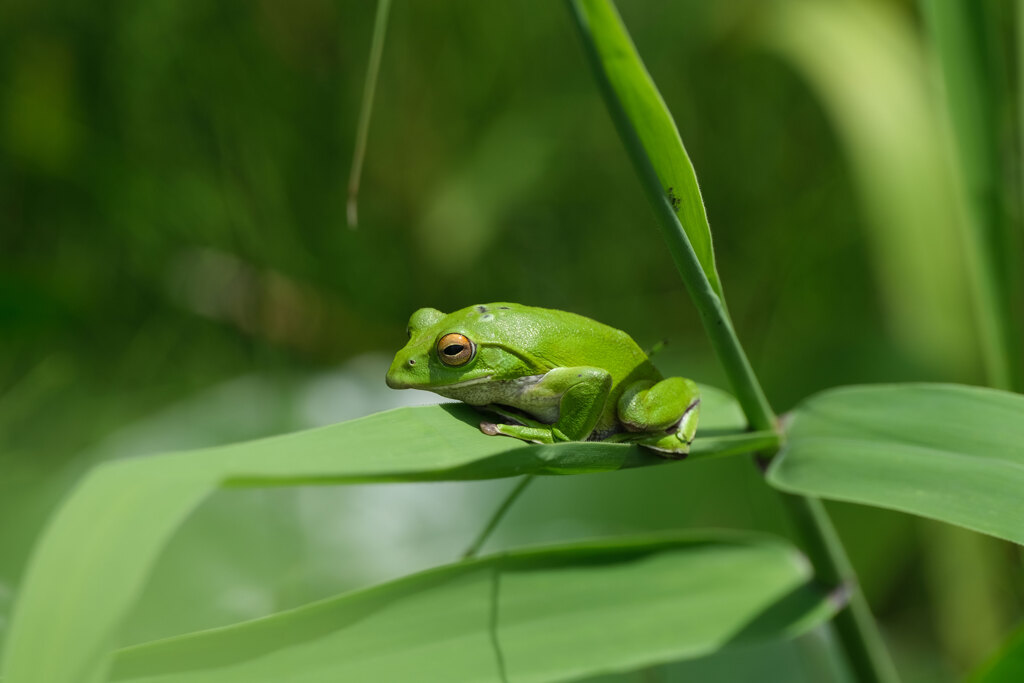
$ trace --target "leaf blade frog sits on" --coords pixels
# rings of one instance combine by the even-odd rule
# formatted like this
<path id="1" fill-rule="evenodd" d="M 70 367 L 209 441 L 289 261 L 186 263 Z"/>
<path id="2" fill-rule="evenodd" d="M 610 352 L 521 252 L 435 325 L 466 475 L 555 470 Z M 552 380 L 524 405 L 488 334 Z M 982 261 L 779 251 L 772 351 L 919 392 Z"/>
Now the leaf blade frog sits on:
<path id="1" fill-rule="evenodd" d="M 635 443 L 678 459 L 686 456 L 696 431 L 700 397 L 696 383 L 682 377 L 663 378 L 634 340 L 622 331 L 572 313 L 511 303 L 495 303 L 471 306 L 449 314 L 430 308 L 419 309 L 409 318 L 409 342 L 397 353 L 385 378 L 389 387 L 423 389 L 495 412 L 514 424 L 481 422 L 481 430 L 490 435 L 504 435 L 538 443 L 591 440 Z"/>

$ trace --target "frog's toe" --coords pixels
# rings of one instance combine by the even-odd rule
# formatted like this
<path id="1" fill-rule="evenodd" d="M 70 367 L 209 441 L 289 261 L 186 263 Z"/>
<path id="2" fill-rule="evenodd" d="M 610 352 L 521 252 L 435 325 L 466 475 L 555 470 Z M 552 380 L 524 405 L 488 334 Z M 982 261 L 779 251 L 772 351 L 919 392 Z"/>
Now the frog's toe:
<path id="1" fill-rule="evenodd" d="M 672 433 L 656 439 L 649 439 L 641 442 L 641 445 L 656 452 L 661 456 L 671 459 L 683 459 L 689 455 L 691 442 L 687 440 L 679 433 Z"/>
<path id="2" fill-rule="evenodd" d="M 485 433 L 499 434 L 534 443 L 545 444 L 550 444 L 554 442 L 551 427 L 538 428 L 518 425 L 501 424 L 483 423 L 480 428 L 484 430 L 483 424 L 487 424 L 492 431 L 485 431 Z"/>
<path id="3" fill-rule="evenodd" d="M 654 451 L 658 456 L 667 460 L 683 460 L 689 455 L 689 450 L 681 451 L 661 448 L 647 444 L 640 444 L 649 450 Z"/>
<path id="4" fill-rule="evenodd" d="M 498 435 L 501 432 L 499 432 L 496 424 L 489 422 L 481 422 L 479 426 L 481 431 L 485 434 L 492 436 Z"/>

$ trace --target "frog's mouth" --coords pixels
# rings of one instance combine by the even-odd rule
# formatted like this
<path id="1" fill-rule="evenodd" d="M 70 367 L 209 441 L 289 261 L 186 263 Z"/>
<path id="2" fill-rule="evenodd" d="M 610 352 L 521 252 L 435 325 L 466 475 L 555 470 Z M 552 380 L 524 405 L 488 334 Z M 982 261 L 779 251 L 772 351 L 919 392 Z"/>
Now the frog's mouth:
<path id="1" fill-rule="evenodd" d="M 491 380 L 494 375 L 487 375 L 481 377 L 450 384 L 448 384 L 437 387 L 437 389 L 441 389 L 445 390 L 465 387 L 483 383 Z"/>
<path id="2" fill-rule="evenodd" d="M 386 383 L 390 388 L 397 389 L 418 389 L 430 391 L 437 393 L 445 392 L 450 389 L 458 389 L 484 383 L 490 381 L 494 375 L 488 375 L 458 382 L 450 384 L 431 386 L 427 386 L 413 382 L 405 382 L 396 378 L 389 373 L 386 378 Z"/>

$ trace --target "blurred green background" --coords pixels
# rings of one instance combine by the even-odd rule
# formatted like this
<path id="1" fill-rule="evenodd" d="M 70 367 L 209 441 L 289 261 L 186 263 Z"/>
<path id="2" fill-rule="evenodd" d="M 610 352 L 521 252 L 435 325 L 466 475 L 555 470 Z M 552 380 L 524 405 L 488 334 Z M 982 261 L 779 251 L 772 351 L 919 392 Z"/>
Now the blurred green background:
<path id="1" fill-rule="evenodd" d="M 0 637 L 34 540 L 60 497 L 96 461 L 259 437 L 434 399 L 385 389 L 382 375 L 414 309 L 504 300 L 573 310 L 627 330 L 644 346 L 668 340 L 655 360 L 662 370 L 724 387 L 724 381 L 599 96 L 565 9 L 560 3 L 395 3 L 387 36 L 355 230 L 346 226 L 345 196 L 375 6 L 347 0 L 69 3 L 52 0 L 6 0 L 0 6 Z M 776 410 L 783 412 L 812 392 L 839 384 L 916 380 L 982 383 L 956 231 L 961 209 L 936 77 L 914 3 L 897 1 L 655 2 L 622 2 L 622 15 L 678 123 L 700 178 L 723 280 L 741 338 Z M 499 482 L 223 492 L 204 505 L 168 549 L 122 639 L 126 644 L 254 617 L 455 559 L 511 484 Z M 1024 570 L 1019 549 L 960 530 L 884 511 L 830 505 L 907 681 L 950 681 L 978 663 L 1024 613 Z M 536 482 L 488 548 L 659 528 L 727 525 L 788 533 L 777 500 L 743 459 Z M 761 680 L 766 664 L 811 681 L 805 657 L 764 649 L 750 653 L 748 670 L 707 668 L 722 680 Z"/>

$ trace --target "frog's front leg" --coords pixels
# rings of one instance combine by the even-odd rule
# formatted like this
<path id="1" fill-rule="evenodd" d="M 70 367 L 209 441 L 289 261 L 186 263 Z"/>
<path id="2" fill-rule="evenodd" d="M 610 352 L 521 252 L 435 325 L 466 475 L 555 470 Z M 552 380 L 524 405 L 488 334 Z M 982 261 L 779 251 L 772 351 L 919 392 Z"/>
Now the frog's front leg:
<path id="1" fill-rule="evenodd" d="M 587 366 L 556 368 L 548 372 L 537 382 L 523 388 L 515 401 L 515 407 L 531 413 L 531 406 L 544 407 L 557 404 L 557 420 L 549 425 L 529 419 L 513 418 L 527 424 L 519 425 L 481 423 L 481 430 L 488 434 L 501 434 L 539 443 L 549 443 L 587 439 L 596 427 L 606 403 L 612 386 L 612 376 L 603 369 Z"/>
<path id="2" fill-rule="evenodd" d="M 687 454 L 696 432 L 700 398 L 699 389 L 693 381 L 679 377 L 672 377 L 657 382 L 646 380 L 636 382 L 626 388 L 618 402 L 618 418 L 629 433 L 616 435 L 613 440 L 637 443 L 672 457 L 682 457 Z"/>
<path id="3" fill-rule="evenodd" d="M 538 443 L 553 443 L 550 425 L 526 416 L 520 412 L 510 410 L 498 404 L 489 404 L 485 409 L 500 416 L 509 422 L 503 423 L 480 422 L 480 428 L 485 434 L 494 435 L 506 433 L 507 428 L 514 427 L 516 432 L 515 437 Z"/>

